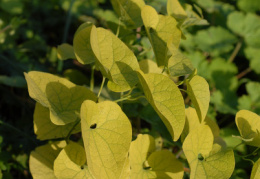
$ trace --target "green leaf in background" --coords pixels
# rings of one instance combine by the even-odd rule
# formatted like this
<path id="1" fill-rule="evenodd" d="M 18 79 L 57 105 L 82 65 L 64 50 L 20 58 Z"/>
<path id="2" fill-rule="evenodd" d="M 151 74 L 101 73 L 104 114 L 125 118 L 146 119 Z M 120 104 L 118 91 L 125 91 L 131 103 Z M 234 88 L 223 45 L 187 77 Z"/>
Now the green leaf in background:
<path id="1" fill-rule="evenodd" d="M 73 43 L 74 52 L 77 59 L 80 63 L 85 64 L 89 64 L 95 62 L 96 58 L 91 48 L 90 41 L 90 34 L 93 27 L 94 26 L 90 23 L 86 22 L 80 26 L 74 36 Z"/>
<path id="2" fill-rule="evenodd" d="M 7 0 L 2 0 L 0 3 L 0 8 L 5 11 L 11 14 L 21 14 L 23 11 L 23 3 L 19 0 L 11 0 L 13 1 Z"/>
<path id="3" fill-rule="evenodd" d="M 260 17 L 255 14 L 250 13 L 246 14 L 246 15 L 242 12 L 235 11 L 229 15 L 227 21 L 227 25 L 232 31 L 241 36 L 244 37 L 246 43 L 250 46 L 257 48 L 259 48 L 260 44 Z"/>
<path id="4" fill-rule="evenodd" d="M 209 87 L 207 82 L 204 78 L 197 75 L 187 82 L 187 92 L 197 112 L 197 113 L 201 123 L 202 122 L 205 120 L 206 115 L 208 111 L 210 98 L 210 94 Z"/>
<path id="5" fill-rule="evenodd" d="M 258 0 L 238 0 L 237 2 L 237 6 L 242 10 L 248 12 L 255 12 L 260 10 L 260 1 Z"/>
<path id="6" fill-rule="evenodd" d="M 55 158 L 53 169 L 54 167 L 54 173 L 57 178 L 61 179 L 72 179 L 70 178 L 79 179 L 90 178 L 94 178 L 90 173 L 86 165 L 86 156 L 84 148 L 80 145 L 76 143 L 72 142 L 70 142 L 59 154 L 56 159 Z"/>
<path id="7" fill-rule="evenodd" d="M 186 157 L 190 166 L 191 171 L 190 178 L 193 179 L 198 178 L 202 179 L 215 178 L 223 179 L 230 178 L 233 172 L 235 165 L 234 154 L 232 150 L 224 150 L 221 146 L 217 144 L 213 144 L 213 140 L 214 138 L 212 133 L 209 127 L 203 124 L 202 126 L 191 132 L 186 138 L 183 144 L 183 150 Z"/>
<path id="8" fill-rule="evenodd" d="M 0 84 L 2 84 L 12 87 L 22 88 L 26 87 L 26 82 L 24 78 L 20 76 L 15 76 L 7 77 L 9 76 L 0 75 Z"/>
<path id="9" fill-rule="evenodd" d="M 37 139 L 41 140 L 54 139 L 59 138 L 63 138 L 67 136 L 73 128 L 73 132 L 72 130 L 71 134 L 77 133 L 81 131 L 80 126 L 80 124 L 76 122 L 77 123 L 70 123 L 66 125 L 56 125 L 50 121 L 50 113 L 49 109 L 43 106 L 39 103 L 37 102 L 36 104 L 33 119 L 34 117 L 34 131 L 37 136 Z M 76 127 L 74 126 L 77 125 Z"/>
<path id="10" fill-rule="evenodd" d="M 152 45 L 156 59 L 158 66 L 166 66 L 168 61 L 168 55 L 167 57 L 168 50 L 167 45 L 168 41 L 171 41 L 175 46 L 178 49 L 181 37 L 181 32 L 179 28 L 177 26 L 177 22 L 173 17 L 169 16 L 158 15 L 154 9 L 152 7 L 148 6 L 144 6 L 142 10 L 142 19 L 143 19 L 147 34 Z M 157 20 L 159 17 L 159 21 Z"/>
<path id="11" fill-rule="evenodd" d="M 256 72 L 258 74 L 260 74 L 260 70 L 259 66 L 260 64 L 260 47 L 256 48 L 250 47 L 246 47 L 244 51 L 246 56 L 250 63 L 250 68 Z"/>
<path id="12" fill-rule="evenodd" d="M 260 125 L 259 120 L 260 122 L 260 117 L 256 114 L 250 111 L 246 110 L 240 110 L 236 115 L 236 124 L 241 136 L 241 139 L 248 145 L 254 146 L 256 147 L 260 147 L 260 135 L 259 133 L 260 129 Z"/>
<path id="13" fill-rule="evenodd" d="M 260 159 L 259 159 L 254 163 L 251 174 L 250 179 L 256 179 L 260 178 L 260 166 L 259 168 L 260 164 Z"/>
<path id="14" fill-rule="evenodd" d="M 141 17 L 141 10 L 144 5 L 145 7 L 145 2 L 142 0 L 111 0 L 112 5 L 114 9 L 121 19 L 123 21 L 128 25 L 131 27 L 135 28 L 139 27 L 143 25 Z"/>
<path id="15" fill-rule="evenodd" d="M 90 83 L 88 78 L 87 78 L 85 74 L 84 75 L 81 71 L 74 69 L 68 69 L 63 72 L 63 76 L 70 81 L 77 85 L 85 85 Z"/>
<path id="16" fill-rule="evenodd" d="M 138 76 L 144 92 L 147 99 L 152 106 L 160 117 L 166 126 L 170 133 L 174 141 L 177 141 L 181 134 L 184 127 L 185 119 L 185 110 L 183 98 L 178 88 L 172 80 L 165 76 L 161 74 L 157 74 L 153 73 L 149 74 L 144 74 L 140 71 L 138 71 Z"/>
<path id="17" fill-rule="evenodd" d="M 101 28 L 97 28 L 93 27 L 91 33 L 91 46 L 94 53 L 97 59 L 98 67 L 101 71 L 103 75 L 108 78 L 111 82 L 108 86 L 111 90 L 117 92 L 121 92 L 129 90 L 138 82 L 138 78 L 136 74 L 135 70 L 139 69 L 139 65 L 137 60 L 134 54 L 124 43 L 108 30 Z M 112 82 L 114 85 L 111 85 Z"/>
<path id="18" fill-rule="evenodd" d="M 183 176 L 183 167 L 182 165 L 171 152 L 167 150 L 155 151 L 155 143 L 154 138 L 149 135 L 145 134 L 146 135 L 139 134 L 136 140 L 131 143 L 129 154 L 131 170 L 131 178 L 141 178 L 145 179 L 152 178 L 179 178 L 181 179 Z"/>
<path id="19" fill-rule="evenodd" d="M 202 30 L 198 31 L 198 32 L 194 38 L 196 44 L 202 51 L 210 53 L 210 55 L 214 56 L 218 56 L 224 53 L 228 53 L 229 52 L 234 48 L 233 46 L 237 41 L 237 40 L 236 36 L 231 33 L 227 30 L 219 26 L 220 27 L 211 27 L 205 30 Z"/>
<path id="20" fill-rule="evenodd" d="M 131 124 L 128 119 L 126 115 L 122 112 L 121 108 L 116 103 L 109 101 L 102 102 L 97 104 L 94 101 L 86 100 L 82 105 L 80 115 L 81 113 L 81 120 L 82 132 L 83 140 L 86 152 L 88 166 L 89 170 L 95 178 L 121 178 L 119 177 L 126 178 L 130 175 L 130 170 L 128 156 L 128 151 L 130 146 L 132 135 L 132 131 Z"/>
<path id="21" fill-rule="evenodd" d="M 59 59 L 61 60 L 74 59 L 76 58 L 74 52 L 73 46 L 69 45 L 71 44 L 64 43 L 60 45 L 57 48 L 57 54 Z"/>
<path id="22" fill-rule="evenodd" d="M 178 0 L 168 0 L 167 3 L 167 14 L 173 16 L 176 20 L 181 21 L 182 21 L 187 18 L 187 14 L 181 5 Z"/>
<path id="23" fill-rule="evenodd" d="M 56 179 L 55 174 L 54 176 L 53 165 L 54 161 L 62 149 L 63 148 L 66 146 L 66 142 L 64 141 L 59 141 L 61 142 L 56 142 L 48 144 L 38 147 L 33 151 L 31 152 L 29 160 L 30 171 L 33 177 L 33 178 L 42 179 L 47 179 L 45 178 L 52 179 Z"/>
<path id="24" fill-rule="evenodd" d="M 168 42 L 168 48 L 171 54 L 171 56 L 168 61 L 168 66 L 169 74 L 172 76 L 183 76 L 192 73 L 194 69 L 190 60 L 177 49 L 173 44 Z"/>

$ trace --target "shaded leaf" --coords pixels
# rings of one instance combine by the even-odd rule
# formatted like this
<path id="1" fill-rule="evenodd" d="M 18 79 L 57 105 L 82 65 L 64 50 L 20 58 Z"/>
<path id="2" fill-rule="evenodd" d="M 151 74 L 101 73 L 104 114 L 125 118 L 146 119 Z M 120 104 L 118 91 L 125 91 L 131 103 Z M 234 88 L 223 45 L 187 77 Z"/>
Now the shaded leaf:
<path id="1" fill-rule="evenodd" d="M 71 44 L 64 43 L 60 45 L 57 48 L 57 54 L 59 59 L 61 60 L 74 59 L 76 58 L 74 52 L 73 46 L 69 45 Z"/>
<path id="2" fill-rule="evenodd" d="M 49 109 L 43 106 L 39 103 L 36 103 L 34 114 L 33 119 L 34 117 L 34 131 L 37 136 L 37 139 L 41 140 L 54 139 L 59 138 L 63 138 L 67 136 L 72 129 L 76 125 L 77 121 L 76 123 L 72 123 L 65 125 L 56 125 L 51 122 L 50 117 L 50 113 Z M 80 124 L 78 124 L 72 132 L 72 134 L 77 133 L 81 131 Z"/>
<path id="3" fill-rule="evenodd" d="M 167 3 L 167 11 L 168 15 L 170 15 L 177 19 L 178 20 L 183 20 L 187 18 L 187 14 L 181 5 L 178 0 L 168 0 Z"/>
<path id="4" fill-rule="evenodd" d="M 251 174 L 250 179 L 256 179 L 260 178 L 260 168 L 259 167 L 260 163 L 260 159 L 259 159 L 254 163 L 253 168 Z"/>

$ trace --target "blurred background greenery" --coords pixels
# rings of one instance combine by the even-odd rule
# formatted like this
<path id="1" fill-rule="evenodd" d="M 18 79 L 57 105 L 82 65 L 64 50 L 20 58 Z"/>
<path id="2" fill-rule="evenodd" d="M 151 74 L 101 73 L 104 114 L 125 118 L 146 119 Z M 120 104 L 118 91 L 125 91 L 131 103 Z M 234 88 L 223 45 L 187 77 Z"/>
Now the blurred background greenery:
<path id="1" fill-rule="evenodd" d="M 35 102 L 29 97 L 23 73 L 34 70 L 48 72 L 63 76 L 80 85 L 89 85 L 91 67 L 81 65 L 74 59 L 62 61 L 57 58 L 57 47 L 64 42 L 72 44 L 74 34 L 79 25 L 86 21 L 90 21 L 98 26 L 109 28 L 115 33 L 120 22 L 119 18 L 113 10 L 109 0 L 51 0 L 47 1 L 31 0 L 0 0 L 0 178 L 31 178 L 28 166 L 28 156 L 33 149 L 45 142 L 37 141 L 33 131 L 33 114 Z M 229 147 L 236 146 L 240 142 L 230 135 L 239 135 L 234 122 L 234 116 L 239 109 L 248 109 L 260 115 L 260 0 L 180 0 L 190 19 L 183 30 L 183 39 L 180 48 L 198 70 L 198 74 L 204 77 L 210 83 L 211 98 L 208 116 L 217 122 L 221 129 L 221 135 Z M 171 143 L 169 135 L 159 118 L 149 105 L 144 107 L 140 104 L 125 104 L 123 109 L 131 119 L 139 119 L 131 121 L 136 132 L 148 132 L 153 135 L 157 135 L 156 131 L 169 143 L 164 147 L 171 147 L 175 149 L 176 145 Z M 145 59 L 155 59 L 149 40 L 145 37 L 138 38 L 118 35 L 138 56 L 138 60 Z M 251 164 L 236 157 L 237 166 L 232 178 L 247 178 L 252 168 Z M 154 7 L 159 13 L 166 14 L 166 8 L 167 0 L 146 0 L 146 3 Z M 253 148 L 242 146 L 237 151 L 244 154 L 252 152 Z M 99 81 L 103 78 L 99 73 L 95 73 L 95 80 Z M 119 30 L 125 33 L 130 30 L 123 27 Z M 259 158 L 258 154 L 251 159 Z"/>

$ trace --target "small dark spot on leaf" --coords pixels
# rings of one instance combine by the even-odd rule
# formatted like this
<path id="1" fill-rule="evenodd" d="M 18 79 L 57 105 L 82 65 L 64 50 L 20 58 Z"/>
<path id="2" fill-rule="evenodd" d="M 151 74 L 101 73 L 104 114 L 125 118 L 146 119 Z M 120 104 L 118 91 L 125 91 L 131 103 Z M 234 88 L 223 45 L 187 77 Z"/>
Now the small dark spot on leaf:
<path id="1" fill-rule="evenodd" d="M 204 159 L 204 158 L 200 152 L 198 155 L 198 160 L 203 161 Z"/>
<path id="2" fill-rule="evenodd" d="M 92 124 L 90 127 L 91 129 L 95 129 L 97 125 L 96 123 Z"/>
<path id="3" fill-rule="evenodd" d="M 142 169 L 147 170 L 151 169 L 151 167 L 145 167 Z"/>
<path id="4" fill-rule="evenodd" d="M 81 168 L 82 171 L 84 168 L 84 166 L 79 167 Z"/>

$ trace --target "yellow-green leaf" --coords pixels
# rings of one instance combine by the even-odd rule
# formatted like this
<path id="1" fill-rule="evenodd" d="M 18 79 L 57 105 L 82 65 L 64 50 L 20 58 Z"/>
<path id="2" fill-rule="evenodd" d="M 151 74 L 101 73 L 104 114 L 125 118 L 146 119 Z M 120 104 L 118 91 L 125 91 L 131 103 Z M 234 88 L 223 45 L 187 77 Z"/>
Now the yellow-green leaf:
<path id="1" fill-rule="evenodd" d="M 132 142 L 130 148 L 129 155 L 131 170 L 131 178 L 137 179 L 160 178 L 179 178 L 181 179 L 183 176 L 183 167 L 182 165 L 170 151 L 162 150 L 164 151 L 155 151 L 155 142 L 153 138 L 149 135 L 145 134 L 146 135 L 139 134 L 136 140 Z"/>
<path id="2" fill-rule="evenodd" d="M 82 105 L 80 115 L 81 113 L 81 119 L 82 133 L 85 149 L 86 149 L 87 163 L 90 171 L 94 177 L 103 179 L 108 178 L 113 178 L 117 179 L 123 176 L 129 175 L 128 154 L 132 136 L 132 130 L 131 125 L 127 117 L 116 103 L 109 101 L 102 102 L 97 104 L 94 101 L 86 100 Z"/>
<path id="3" fill-rule="evenodd" d="M 147 74 L 148 73 L 158 73 L 158 74 L 162 73 L 163 69 L 159 68 L 155 62 L 151 60 L 147 59 L 148 60 L 143 60 L 139 61 L 139 64 L 140 68 L 143 72 L 143 73 Z"/>
<path id="4" fill-rule="evenodd" d="M 183 20 L 187 18 L 187 14 L 181 5 L 178 0 L 168 0 L 167 3 L 167 11 L 168 15 L 170 15 L 177 19 L 178 20 Z"/>
<path id="5" fill-rule="evenodd" d="M 260 164 L 260 159 L 258 159 L 257 162 L 254 163 L 250 178 L 251 179 L 259 179 L 260 177 L 260 166 L 259 168 Z"/>
<path id="6" fill-rule="evenodd" d="M 181 136 L 181 140 L 184 141 L 184 140 L 189 133 L 193 130 L 201 126 L 202 125 L 208 125 L 210 128 L 213 134 L 214 138 L 220 137 L 219 136 L 219 128 L 216 122 L 211 119 L 207 117 L 205 119 L 201 124 L 200 121 L 198 117 L 197 113 L 195 109 L 191 107 L 189 107 L 185 109 L 186 119 L 185 125 Z M 220 140 L 222 139 L 217 139 Z"/>
<path id="7" fill-rule="evenodd" d="M 90 41 L 90 36 L 91 30 L 93 27 L 94 26 L 90 23 L 85 23 L 80 26 L 75 34 L 73 41 L 73 44 L 75 55 L 78 61 L 83 64 L 88 64 L 92 63 L 96 61 L 96 58 L 91 48 Z"/>
<path id="8" fill-rule="evenodd" d="M 173 76 L 183 76 L 189 74 L 190 74 L 193 72 L 194 68 L 190 60 L 179 51 L 171 41 L 168 41 L 168 48 L 171 54 L 171 56 L 168 61 L 168 70 L 170 75 Z"/>
<path id="9" fill-rule="evenodd" d="M 64 43 L 60 45 L 57 48 L 57 54 L 59 59 L 61 60 L 74 59 L 76 58 L 74 52 L 73 46 L 69 45 L 71 44 Z"/>
<path id="10" fill-rule="evenodd" d="M 87 166 L 86 165 L 86 156 L 84 148 L 80 145 L 76 143 L 72 142 L 70 142 L 59 154 L 57 158 L 55 159 L 54 164 L 54 172 L 55 176 L 59 179 L 72 179 L 70 178 L 77 179 L 94 178 L 89 171 Z"/>
<path id="11" fill-rule="evenodd" d="M 34 131 L 37 136 L 37 139 L 41 140 L 54 139 L 59 138 L 63 138 L 67 136 L 72 129 L 73 128 L 72 134 L 77 133 L 81 131 L 80 123 L 72 123 L 65 125 L 56 125 L 51 122 L 50 117 L 50 113 L 49 109 L 43 106 L 39 103 L 36 103 L 34 114 Z"/>
<path id="12" fill-rule="evenodd" d="M 125 91 L 130 89 L 138 82 L 138 78 L 136 74 L 135 70 L 139 69 L 139 65 L 135 56 L 133 52 L 119 39 L 112 33 L 106 29 L 93 27 L 91 33 L 91 46 L 94 53 L 97 59 L 98 68 L 99 68 L 104 76 L 117 85 L 121 87 Z"/>
<path id="13" fill-rule="evenodd" d="M 175 46 L 178 49 L 181 37 L 181 32 L 179 28 L 177 26 L 177 22 L 174 18 L 170 16 L 166 16 L 155 14 L 155 10 L 151 7 L 147 6 L 145 6 L 143 10 L 142 16 L 147 34 L 152 45 L 155 55 L 158 66 L 166 66 L 168 63 L 168 55 L 167 57 L 168 50 L 167 45 L 168 41 L 171 41 Z M 157 20 L 150 24 L 149 22 L 146 23 L 149 19 L 150 14 L 146 14 L 150 12 L 152 12 L 151 18 L 152 17 L 153 17 L 157 19 L 157 15 L 159 18 L 159 20 L 156 26 L 155 28 L 155 22 L 156 24 Z"/>
<path id="14" fill-rule="evenodd" d="M 260 127 L 260 116 L 250 111 L 246 110 L 240 110 L 236 115 L 236 124 L 240 133 L 241 136 L 246 144 L 258 147 L 260 147 L 260 133 L 259 135 Z"/>
<path id="15" fill-rule="evenodd" d="M 147 99 L 152 106 L 160 117 L 169 131 L 174 141 L 177 141 L 181 134 L 183 130 L 185 122 L 185 108 L 183 98 L 178 88 L 172 80 L 165 76 L 161 74 L 152 73 L 150 74 L 144 74 L 140 71 L 138 71 L 138 76 L 144 92 Z"/>
<path id="16" fill-rule="evenodd" d="M 58 155 L 61 150 L 66 146 L 66 142 L 64 141 L 60 141 L 62 142 L 55 142 L 51 144 L 47 144 L 36 148 L 35 150 L 31 152 L 29 160 L 29 165 L 30 171 L 33 177 L 33 178 L 40 179 L 47 179 L 45 178 L 52 179 L 56 179 L 53 169 L 53 164 L 55 159 Z"/>
<path id="17" fill-rule="evenodd" d="M 142 0 L 111 0 L 112 5 L 114 9 L 116 12 L 124 22 L 128 24 L 128 26 L 135 28 L 142 26 L 141 11 L 142 8 L 145 4 L 146 3 Z"/>
<path id="18" fill-rule="evenodd" d="M 213 145 L 214 138 L 209 126 L 205 125 L 201 125 L 199 128 L 195 129 L 191 132 L 189 134 L 186 138 L 183 144 L 183 150 L 186 157 L 190 166 L 191 171 L 190 178 L 193 179 L 216 179 L 214 178 L 223 179 L 230 178 L 234 169 L 235 163 L 233 150 L 226 150 L 222 149 L 220 145 L 216 144 Z"/>
<path id="19" fill-rule="evenodd" d="M 207 82 L 204 78 L 197 75 L 196 74 L 187 84 L 187 91 L 190 98 L 197 112 L 199 118 L 201 122 L 206 119 L 205 118 L 209 107 L 210 95 L 209 86 Z"/>
<path id="20" fill-rule="evenodd" d="M 50 108 L 50 118 L 53 123 L 57 125 L 64 125 L 76 121 L 81 105 L 84 100 L 88 99 L 96 101 L 97 98 L 93 92 L 86 88 L 81 86 L 77 86 L 66 79 L 48 73 L 40 72 L 32 71 L 34 72 L 25 73 L 26 80 L 28 85 L 29 95 L 38 102 L 44 106 Z"/>
<path id="21" fill-rule="evenodd" d="M 48 107 L 49 105 L 48 98 L 47 100 L 46 93 L 46 87 L 49 82 L 58 82 L 68 87 L 72 87 L 75 86 L 74 84 L 67 80 L 63 78 L 47 73 L 35 71 L 32 71 L 28 73 L 24 73 L 26 81 L 27 81 L 28 89 L 30 97 L 32 98 L 43 105 L 43 106 Z"/>
<path id="22" fill-rule="evenodd" d="M 52 122 L 57 125 L 64 125 L 69 123 L 74 122 L 77 120 L 80 108 L 83 101 L 87 99 L 91 100 L 96 101 L 97 98 L 96 98 L 95 94 L 85 87 L 81 86 L 75 86 L 71 88 L 69 88 L 62 84 L 57 82 L 51 82 L 47 84 L 46 89 L 46 94 L 49 102 L 50 112 L 50 117 Z"/>
<path id="23" fill-rule="evenodd" d="M 141 15 L 142 19 L 145 27 L 147 28 L 151 28 L 156 29 L 157 25 L 159 21 L 159 17 L 156 11 L 153 7 L 146 5 L 142 8 Z"/>

